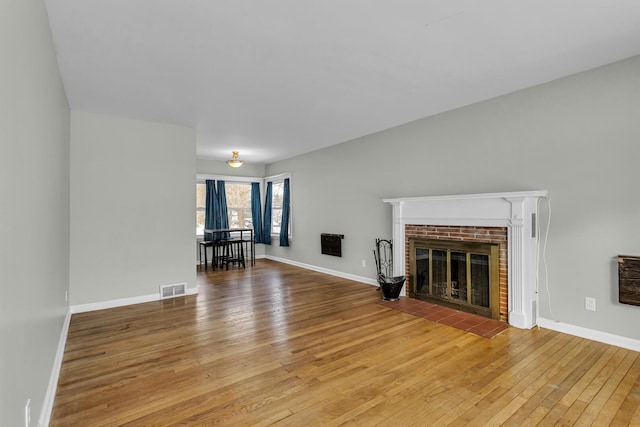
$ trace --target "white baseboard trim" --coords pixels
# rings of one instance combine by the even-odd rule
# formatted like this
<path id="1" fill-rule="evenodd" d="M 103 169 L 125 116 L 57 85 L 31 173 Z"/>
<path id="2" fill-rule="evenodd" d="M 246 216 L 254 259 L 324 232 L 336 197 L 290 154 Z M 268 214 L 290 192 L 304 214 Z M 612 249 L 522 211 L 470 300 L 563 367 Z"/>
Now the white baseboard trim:
<path id="1" fill-rule="evenodd" d="M 156 301 L 160 301 L 160 296 L 158 292 L 157 294 L 146 295 L 100 302 L 76 305 L 71 306 L 71 314 L 94 311 L 137 304 Z M 186 288 L 186 295 L 194 295 L 198 294 L 198 287 Z"/>
<path id="2" fill-rule="evenodd" d="M 607 344 L 612 345 L 631 350 L 640 352 L 640 340 L 633 339 L 600 331 L 589 329 L 553 320 L 538 317 L 537 322 L 538 326 L 544 328 L 572 335 Z"/>
<path id="3" fill-rule="evenodd" d="M 50 421 L 56 393 L 58 381 L 64 354 L 72 311 L 69 309 L 64 319 L 56 353 L 54 360 L 50 377 L 39 418 L 38 426 L 48 426 Z"/>
<path id="4" fill-rule="evenodd" d="M 274 261 L 292 265 L 310 270 L 327 274 L 371 285 L 378 286 L 377 280 L 361 276 L 354 275 L 321 267 L 319 267 L 283 258 L 266 255 L 265 258 Z"/>

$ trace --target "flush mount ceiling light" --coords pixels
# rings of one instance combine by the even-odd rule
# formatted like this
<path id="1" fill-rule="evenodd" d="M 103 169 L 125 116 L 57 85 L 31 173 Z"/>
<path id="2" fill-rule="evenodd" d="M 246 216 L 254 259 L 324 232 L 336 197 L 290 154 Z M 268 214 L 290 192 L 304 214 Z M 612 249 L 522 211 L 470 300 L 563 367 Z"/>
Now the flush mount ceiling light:
<path id="1" fill-rule="evenodd" d="M 237 151 L 232 151 L 232 159 L 227 160 L 226 163 L 230 166 L 236 168 L 242 166 L 244 163 L 244 161 L 239 159 L 239 152 Z"/>

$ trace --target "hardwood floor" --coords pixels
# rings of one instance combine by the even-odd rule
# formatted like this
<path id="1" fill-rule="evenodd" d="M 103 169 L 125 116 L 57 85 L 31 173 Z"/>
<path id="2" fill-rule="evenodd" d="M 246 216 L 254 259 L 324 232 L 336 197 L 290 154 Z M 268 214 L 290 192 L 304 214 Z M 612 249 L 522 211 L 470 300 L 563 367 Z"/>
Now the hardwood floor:
<path id="1" fill-rule="evenodd" d="M 156 426 L 179 425 L 289 426 L 343 425 L 372 426 L 508 425 L 640 425 L 640 353 L 546 330 L 509 328 L 491 340 L 380 305 L 375 287 L 261 259 L 254 268 L 198 273 L 199 295 L 81 314 L 72 317 L 51 423 L 55 426 Z"/>

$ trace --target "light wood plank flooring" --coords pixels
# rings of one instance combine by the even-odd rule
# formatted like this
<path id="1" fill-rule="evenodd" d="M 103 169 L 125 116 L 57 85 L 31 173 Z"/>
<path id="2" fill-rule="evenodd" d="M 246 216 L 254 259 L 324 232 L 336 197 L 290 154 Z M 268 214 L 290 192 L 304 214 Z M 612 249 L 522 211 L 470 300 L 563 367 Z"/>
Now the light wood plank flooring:
<path id="1" fill-rule="evenodd" d="M 640 425 L 640 353 L 546 330 L 522 330 L 510 328 L 491 340 L 380 305 L 375 287 L 266 260 L 259 260 L 254 268 L 198 273 L 200 295 L 73 315 L 52 417 L 52 426 L 157 426 L 180 425 L 286 426 L 347 425 L 363 426 L 524 425 Z"/>

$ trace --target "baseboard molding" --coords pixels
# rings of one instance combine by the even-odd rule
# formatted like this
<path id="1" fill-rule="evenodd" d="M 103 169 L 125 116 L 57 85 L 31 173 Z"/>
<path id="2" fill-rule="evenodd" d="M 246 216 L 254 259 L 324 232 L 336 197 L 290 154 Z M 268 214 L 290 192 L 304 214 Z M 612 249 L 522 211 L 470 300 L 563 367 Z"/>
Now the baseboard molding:
<path id="1" fill-rule="evenodd" d="M 321 267 L 316 266 L 298 262 L 293 260 L 266 255 L 265 258 L 274 261 L 292 265 L 310 270 L 327 274 L 371 285 L 378 286 L 377 280 L 361 276 L 354 275 Z"/>
<path id="2" fill-rule="evenodd" d="M 640 352 L 640 340 L 633 339 L 600 331 L 589 329 L 553 320 L 538 317 L 537 324 L 540 327 L 599 342 L 631 350 Z"/>
<path id="3" fill-rule="evenodd" d="M 125 306 L 149 302 L 158 301 L 160 300 L 160 296 L 158 292 L 157 294 L 146 295 L 140 296 L 93 303 L 83 304 L 71 306 L 71 313 L 73 314 L 106 309 Z M 198 294 L 198 288 L 186 288 L 186 295 L 194 295 Z"/>
<path id="4" fill-rule="evenodd" d="M 38 426 L 48 426 L 51 416 L 57 388 L 58 381 L 63 359 L 69 328 L 71 316 L 71 310 L 68 310 L 63 323 L 56 353 L 54 360 L 47 390 L 44 399 L 38 423 Z"/>

